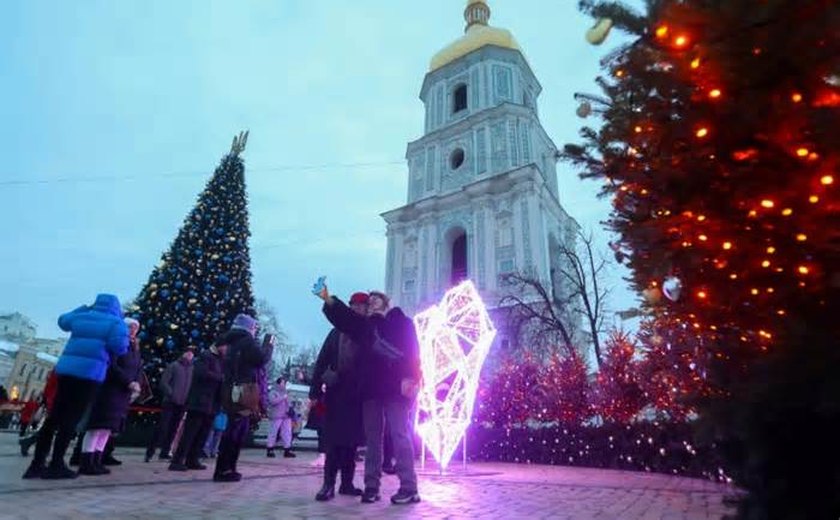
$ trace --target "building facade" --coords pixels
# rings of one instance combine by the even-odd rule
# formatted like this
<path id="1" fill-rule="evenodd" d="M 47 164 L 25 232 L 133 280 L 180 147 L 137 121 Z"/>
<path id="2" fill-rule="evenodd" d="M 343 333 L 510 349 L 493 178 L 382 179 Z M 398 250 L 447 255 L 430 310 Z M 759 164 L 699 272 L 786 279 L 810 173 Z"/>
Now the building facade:
<path id="1" fill-rule="evenodd" d="M 464 14 L 467 25 L 465 34 L 433 57 L 419 94 L 425 109 L 425 135 L 408 144 L 406 156 L 409 173 L 407 204 L 382 215 L 387 224 L 386 290 L 396 304 L 413 313 L 438 300 L 447 288 L 468 277 L 475 283 L 489 308 L 497 308 L 508 289 L 501 281 L 503 274 L 516 272 L 539 278 L 548 287 L 563 288 L 554 275 L 560 257 L 555 253 L 560 244 L 573 245 L 579 226 L 561 206 L 556 167 L 557 149 L 540 122 L 537 103 L 542 88 L 511 32 L 489 25 L 490 9 L 484 0 L 469 0 Z"/>
<path id="2" fill-rule="evenodd" d="M 6 388 L 10 398 L 23 401 L 36 398 L 42 393 L 49 373 L 54 366 L 65 344 L 65 340 L 37 338 L 37 327 L 29 318 L 19 313 L 0 315 L 0 381 Z"/>

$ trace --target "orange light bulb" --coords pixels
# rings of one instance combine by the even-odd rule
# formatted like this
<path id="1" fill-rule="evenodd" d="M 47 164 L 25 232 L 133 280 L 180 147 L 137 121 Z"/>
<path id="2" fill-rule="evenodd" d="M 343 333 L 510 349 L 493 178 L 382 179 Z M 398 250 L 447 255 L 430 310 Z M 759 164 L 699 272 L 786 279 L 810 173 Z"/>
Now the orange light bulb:
<path id="1" fill-rule="evenodd" d="M 701 290 L 702 291 L 698 291 L 697 295 L 699 299 L 704 299 L 707 297 L 707 293 L 706 292 Z"/>
<path id="2" fill-rule="evenodd" d="M 785 216 L 790 216 L 793 212 L 794 211 L 790 208 L 786 208 L 782 211 L 782 215 Z"/>
<path id="3" fill-rule="evenodd" d="M 809 272 L 809 268 L 806 266 L 798 266 L 798 272 L 803 275 L 807 275 Z"/>
<path id="4" fill-rule="evenodd" d="M 777 248 L 770 246 L 772 247 L 768 247 L 766 251 L 767 251 L 768 254 L 772 254 L 775 253 L 776 249 Z"/>
<path id="5" fill-rule="evenodd" d="M 826 185 L 827 186 L 833 184 L 834 181 L 833 176 L 829 175 L 825 175 L 821 177 L 820 181 L 822 185 Z"/>
<path id="6" fill-rule="evenodd" d="M 732 247 L 732 243 L 728 241 L 725 241 L 722 246 L 724 250 L 730 250 Z"/>
<path id="7" fill-rule="evenodd" d="M 804 233 L 800 233 L 796 235 L 796 240 L 801 242 L 807 240 L 807 235 L 803 234 Z"/>
<path id="8" fill-rule="evenodd" d="M 685 47 L 688 43 L 688 38 L 684 35 L 678 35 L 674 40 L 674 45 L 679 48 Z"/>
<path id="9" fill-rule="evenodd" d="M 709 97 L 715 99 L 720 97 L 721 95 L 721 90 L 717 89 L 714 89 L 709 92 Z"/>
<path id="10" fill-rule="evenodd" d="M 769 199 L 765 199 L 761 201 L 761 206 L 769 209 L 774 207 L 774 202 Z"/>
<path id="11" fill-rule="evenodd" d="M 819 197 L 815 195 L 811 195 L 809 198 L 809 202 L 813 204 L 817 203 L 819 201 Z"/>
<path id="12" fill-rule="evenodd" d="M 753 295 L 757 295 L 759 294 L 759 290 L 755 288 L 754 287 L 751 291 L 752 296 Z"/>
<path id="13" fill-rule="evenodd" d="M 762 265 L 762 267 L 766 268 L 770 267 L 771 263 L 769 260 L 764 260 L 761 265 Z"/>
<path id="14" fill-rule="evenodd" d="M 801 147 L 796 150 L 796 152 L 797 156 L 801 157 L 805 157 L 809 155 L 809 151 L 806 147 Z"/>
<path id="15" fill-rule="evenodd" d="M 705 241 L 709 238 L 705 235 L 702 234 L 698 236 L 699 240 L 704 241 Z"/>
<path id="16" fill-rule="evenodd" d="M 800 93 L 796 92 L 792 94 L 791 98 L 794 103 L 798 103 L 802 101 L 802 96 Z"/>
<path id="17" fill-rule="evenodd" d="M 692 69 L 696 69 L 699 68 L 700 64 L 700 59 L 698 58 L 694 58 L 696 59 L 693 59 L 690 65 Z"/>
<path id="18" fill-rule="evenodd" d="M 700 128 L 696 131 L 696 136 L 699 138 L 703 138 L 707 136 L 708 134 L 708 129 L 704 127 Z"/>
<path id="19" fill-rule="evenodd" d="M 668 33 L 669 30 L 667 25 L 662 25 L 657 28 L 655 33 L 657 37 L 661 38 L 665 37 Z"/>

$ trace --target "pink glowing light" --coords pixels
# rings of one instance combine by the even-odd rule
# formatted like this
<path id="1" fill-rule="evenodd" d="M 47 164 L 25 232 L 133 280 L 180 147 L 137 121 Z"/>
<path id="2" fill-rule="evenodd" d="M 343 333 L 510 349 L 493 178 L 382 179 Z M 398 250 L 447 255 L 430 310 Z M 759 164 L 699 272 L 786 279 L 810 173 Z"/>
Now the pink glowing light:
<path id="1" fill-rule="evenodd" d="M 470 423 L 474 407 L 480 372 L 496 333 L 495 328 L 483 303 L 472 282 L 467 280 L 446 292 L 440 303 L 416 315 L 414 321 L 419 341 L 423 381 L 418 397 L 418 413 L 416 419 L 416 427 L 425 445 L 443 469 L 447 467 L 459 443 L 464 436 Z"/>

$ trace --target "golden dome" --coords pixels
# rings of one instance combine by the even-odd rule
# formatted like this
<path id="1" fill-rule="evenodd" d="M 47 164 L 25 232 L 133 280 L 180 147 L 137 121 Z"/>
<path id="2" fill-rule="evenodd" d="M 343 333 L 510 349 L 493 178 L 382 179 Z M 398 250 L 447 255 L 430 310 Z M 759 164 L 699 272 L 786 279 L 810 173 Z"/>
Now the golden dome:
<path id="1" fill-rule="evenodd" d="M 487 24 L 490 16 L 490 9 L 484 0 L 468 0 L 464 15 L 467 22 L 465 34 L 434 55 L 430 63 L 429 72 L 436 70 L 478 49 L 488 45 L 492 45 L 523 52 L 510 31 L 500 28 L 492 27 Z"/>

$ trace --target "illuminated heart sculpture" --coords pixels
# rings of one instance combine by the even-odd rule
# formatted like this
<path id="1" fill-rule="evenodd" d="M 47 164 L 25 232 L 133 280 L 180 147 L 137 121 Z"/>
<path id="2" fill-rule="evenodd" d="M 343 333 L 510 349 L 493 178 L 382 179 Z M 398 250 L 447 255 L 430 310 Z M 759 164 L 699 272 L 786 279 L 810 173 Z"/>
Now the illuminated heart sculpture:
<path id="1" fill-rule="evenodd" d="M 416 420 L 416 428 L 425 445 L 443 469 L 447 466 L 471 421 L 481 369 L 496 334 L 496 330 L 478 293 L 471 281 L 465 281 L 446 292 L 440 304 L 423 311 L 413 318 L 419 342 L 423 381 L 418 397 L 418 412 Z"/>

